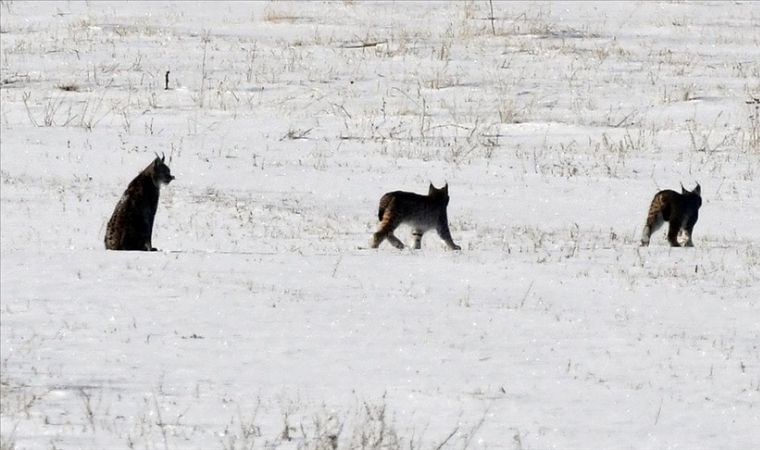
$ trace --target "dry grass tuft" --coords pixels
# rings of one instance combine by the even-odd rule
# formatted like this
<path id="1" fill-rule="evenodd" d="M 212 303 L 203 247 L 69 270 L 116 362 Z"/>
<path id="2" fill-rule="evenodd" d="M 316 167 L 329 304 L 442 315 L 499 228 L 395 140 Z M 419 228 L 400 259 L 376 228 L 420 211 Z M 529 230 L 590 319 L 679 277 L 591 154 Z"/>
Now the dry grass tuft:
<path id="1" fill-rule="evenodd" d="M 78 92 L 80 91 L 80 87 L 78 84 L 74 83 L 67 83 L 65 84 L 61 84 L 57 86 L 57 88 L 63 91 L 70 92 Z"/>

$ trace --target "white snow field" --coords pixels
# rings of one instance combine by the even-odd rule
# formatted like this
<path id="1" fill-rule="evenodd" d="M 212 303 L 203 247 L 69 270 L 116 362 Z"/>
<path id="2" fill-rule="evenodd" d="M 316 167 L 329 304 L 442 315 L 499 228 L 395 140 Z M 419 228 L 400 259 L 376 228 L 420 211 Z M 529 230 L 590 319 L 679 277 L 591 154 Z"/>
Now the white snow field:
<path id="1" fill-rule="evenodd" d="M 1 328 L 1 449 L 550 449 L 748 449 L 760 446 L 760 108 L 760 4 L 750 2 L 506 3 L 470 2 L 190 3 L 1 1 Z M 420 249 L 367 248 L 376 226 L 380 195 L 393 189 L 426 193 L 429 183 L 450 185 L 450 229 L 462 252 L 450 251 L 431 231 Z M 176 180 L 162 190 L 152 241 L 160 252 L 105 252 L 104 227 L 127 183 L 155 157 L 165 152 Z M 681 189 L 701 183 L 703 199 L 692 248 L 669 248 L 662 228 L 645 249 L 638 245 L 650 200 L 659 189 Z M 397 235 L 410 244 L 411 231 L 401 227 Z"/>

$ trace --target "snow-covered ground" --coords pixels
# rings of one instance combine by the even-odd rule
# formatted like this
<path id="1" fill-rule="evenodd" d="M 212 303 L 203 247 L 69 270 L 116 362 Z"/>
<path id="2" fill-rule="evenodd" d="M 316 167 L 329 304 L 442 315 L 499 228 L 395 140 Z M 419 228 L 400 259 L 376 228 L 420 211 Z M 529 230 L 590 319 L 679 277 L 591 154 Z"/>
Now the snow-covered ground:
<path id="1" fill-rule="evenodd" d="M 2 449 L 485 448 L 632 448 L 745 449 L 760 444 L 760 116 L 752 99 L 760 98 L 760 5 L 751 2 L 681 3 L 503 3 L 486 1 L 449 3 L 369 2 L 238 3 L 4 2 L 0 3 L 1 81 L 1 293 Z M 433 233 L 426 236 L 421 251 L 366 248 L 376 225 L 378 199 L 391 189 L 425 193 L 429 182 L 450 186 L 449 219 L 460 252 L 449 252 Z M 162 192 L 152 241 L 161 253 L 106 252 L 103 247 L 104 226 L 127 183 L 155 156 L 164 152 L 177 179 Z M 670 249 L 661 230 L 646 249 L 637 245 L 649 203 L 657 189 L 678 189 L 681 181 L 688 189 L 701 182 L 703 203 L 692 249 Z M 410 243 L 408 228 L 397 234 Z"/>

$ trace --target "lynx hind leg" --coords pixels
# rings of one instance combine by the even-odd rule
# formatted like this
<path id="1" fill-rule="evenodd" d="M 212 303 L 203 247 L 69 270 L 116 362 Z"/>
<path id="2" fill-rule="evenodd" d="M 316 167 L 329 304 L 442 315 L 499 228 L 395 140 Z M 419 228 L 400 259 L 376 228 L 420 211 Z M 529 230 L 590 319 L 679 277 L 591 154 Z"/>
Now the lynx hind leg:
<path id="1" fill-rule="evenodd" d="M 651 204 L 650 207 L 645 225 L 642 233 L 641 246 L 648 246 L 650 241 L 650 236 L 654 233 L 663 225 L 665 221 L 662 210 L 663 203 L 659 195 L 656 195 Z"/>
<path id="2" fill-rule="evenodd" d="M 379 229 L 378 231 L 374 233 L 372 239 L 371 244 L 371 248 L 378 248 L 381 243 L 385 239 L 386 235 L 382 233 Z"/>
<path id="3" fill-rule="evenodd" d="M 641 245 L 644 246 L 648 246 L 650 242 L 651 235 L 655 233 L 664 223 L 664 218 L 660 212 L 653 217 L 648 218 L 642 234 Z"/>
<path id="4" fill-rule="evenodd" d="M 393 232 L 389 232 L 386 238 L 389 242 L 395 247 L 400 250 L 404 248 L 404 246 L 403 242 L 394 235 Z"/>
<path id="5" fill-rule="evenodd" d="M 403 249 L 404 245 L 393 233 L 399 224 L 394 215 L 389 209 L 386 209 L 381 221 L 378 227 L 378 231 L 373 236 L 371 247 L 374 248 L 378 248 L 382 241 L 386 239 L 395 247 L 399 249 Z"/>
<path id="6" fill-rule="evenodd" d="M 378 248 L 382 241 L 387 239 L 393 246 L 399 249 L 404 249 L 404 244 L 393 233 L 393 229 L 389 227 L 381 227 L 381 229 L 374 233 L 371 245 L 372 248 Z"/>

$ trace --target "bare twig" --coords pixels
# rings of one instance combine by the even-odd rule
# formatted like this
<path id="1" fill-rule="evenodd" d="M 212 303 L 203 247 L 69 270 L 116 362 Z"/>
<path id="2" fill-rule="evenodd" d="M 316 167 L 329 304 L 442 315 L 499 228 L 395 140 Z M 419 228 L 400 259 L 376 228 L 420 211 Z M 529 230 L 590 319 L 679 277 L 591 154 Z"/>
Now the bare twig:
<path id="1" fill-rule="evenodd" d="M 164 447 L 167 450 L 169 449 L 167 438 L 166 426 L 167 424 L 162 420 L 160 408 L 155 394 L 153 394 L 153 399 L 154 405 L 156 412 L 156 424 L 158 425 L 162 435 Z"/>
<path id="2" fill-rule="evenodd" d="M 455 427 L 452 431 L 439 445 L 435 447 L 435 450 L 440 450 L 456 433 L 459 429 L 459 427 Z"/>
<path id="3" fill-rule="evenodd" d="M 532 280 L 530 284 L 523 297 L 521 301 L 520 305 L 521 309 L 524 305 L 528 296 L 529 295 L 534 284 L 535 280 Z"/>
<path id="4" fill-rule="evenodd" d="M 33 116 L 30 109 L 28 102 L 31 97 L 31 93 L 27 91 L 26 90 L 23 94 L 22 98 L 25 106 L 28 117 L 30 121 L 35 127 L 39 127 L 39 126 L 37 122 Z"/>
<path id="5" fill-rule="evenodd" d="M 663 400 L 661 399 L 656 415 L 654 423 L 654 425 L 657 425 L 659 420 L 662 408 Z"/>
<path id="6" fill-rule="evenodd" d="M 385 44 L 387 43 L 387 39 L 383 41 L 379 41 L 361 42 L 357 44 L 345 44 L 341 45 L 341 48 L 352 49 L 374 47 L 378 45 Z"/>
<path id="7" fill-rule="evenodd" d="M 495 20 L 493 8 L 493 1 L 489 0 L 490 12 L 490 17 L 489 17 L 491 24 L 492 32 L 495 37 L 496 34 L 494 20 Z"/>

